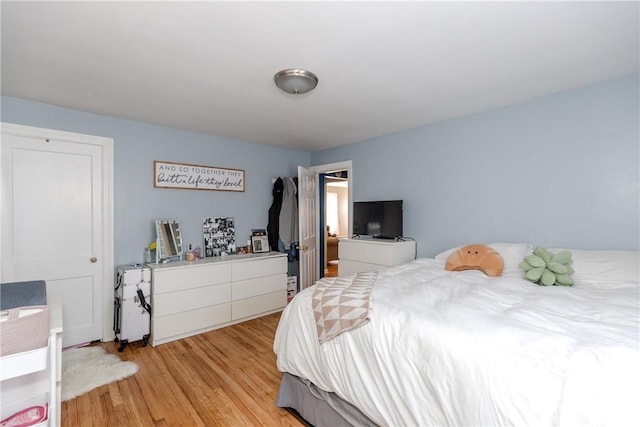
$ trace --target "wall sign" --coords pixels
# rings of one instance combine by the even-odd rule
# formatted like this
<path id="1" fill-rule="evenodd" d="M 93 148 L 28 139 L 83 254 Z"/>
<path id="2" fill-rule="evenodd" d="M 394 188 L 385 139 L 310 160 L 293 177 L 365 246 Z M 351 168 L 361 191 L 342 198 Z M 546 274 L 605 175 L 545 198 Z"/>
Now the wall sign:
<path id="1" fill-rule="evenodd" d="M 160 161 L 154 161 L 154 187 L 159 188 L 191 189 L 202 190 L 236 191 L 245 192 L 245 185 L 244 170 L 213 167 Z"/>

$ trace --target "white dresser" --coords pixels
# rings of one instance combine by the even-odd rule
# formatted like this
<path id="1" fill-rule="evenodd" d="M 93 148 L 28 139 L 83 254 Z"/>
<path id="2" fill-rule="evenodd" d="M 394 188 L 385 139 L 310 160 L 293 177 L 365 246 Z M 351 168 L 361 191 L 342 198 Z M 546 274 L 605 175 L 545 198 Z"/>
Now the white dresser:
<path id="1" fill-rule="evenodd" d="M 380 239 L 359 238 L 357 239 L 340 239 L 339 244 L 339 274 L 342 276 L 359 272 L 373 271 L 388 267 L 401 265 L 415 259 L 416 255 L 416 244 L 415 240 L 399 241 L 386 240 Z"/>
<path id="2" fill-rule="evenodd" d="M 226 326 L 281 310 L 287 304 L 287 258 L 285 254 L 274 252 L 266 253 L 235 255 L 207 258 L 195 261 L 182 261 L 165 264 L 149 264 L 152 270 L 151 297 L 151 342 L 153 346 Z"/>

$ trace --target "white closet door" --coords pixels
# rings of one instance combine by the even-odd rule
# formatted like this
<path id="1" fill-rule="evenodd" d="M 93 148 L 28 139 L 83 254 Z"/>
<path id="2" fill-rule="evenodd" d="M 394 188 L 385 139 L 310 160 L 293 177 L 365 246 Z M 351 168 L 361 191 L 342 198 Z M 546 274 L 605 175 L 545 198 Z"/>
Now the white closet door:
<path id="1" fill-rule="evenodd" d="M 103 300 L 105 285 L 105 269 L 112 269 L 112 254 L 108 253 L 109 244 L 105 244 L 104 238 L 109 238 L 109 215 L 105 215 L 105 204 L 108 199 L 105 194 L 102 138 L 89 144 L 81 139 L 92 138 L 59 132 L 46 133 L 42 130 L 18 129 L 3 125 L 2 134 L 2 281 L 47 280 L 47 295 L 59 296 L 63 306 L 63 346 L 67 346 L 102 339 L 105 316 Z"/>

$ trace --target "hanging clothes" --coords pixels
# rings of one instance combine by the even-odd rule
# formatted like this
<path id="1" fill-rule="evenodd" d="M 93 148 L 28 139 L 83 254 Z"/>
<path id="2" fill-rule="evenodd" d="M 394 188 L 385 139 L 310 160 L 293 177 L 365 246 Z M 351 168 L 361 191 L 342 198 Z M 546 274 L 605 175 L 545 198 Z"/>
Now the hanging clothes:
<path id="1" fill-rule="evenodd" d="M 292 178 L 284 178 L 283 181 L 284 187 L 281 208 L 279 218 L 279 238 L 285 250 L 289 250 L 292 242 L 298 242 L 298 218 L 297 195 L 297 186 Z"/>
<path id="2" fill-rule="evenodd" d="M 267 232 L 270 249 L 273 251 L 279 251 L 279 231 L 280 217 L 283 195 L 284 184 L 282 178 L 278 177 L 274 183 L 272 191 L 273 201 L 268 213 L 268 219 Z"/>

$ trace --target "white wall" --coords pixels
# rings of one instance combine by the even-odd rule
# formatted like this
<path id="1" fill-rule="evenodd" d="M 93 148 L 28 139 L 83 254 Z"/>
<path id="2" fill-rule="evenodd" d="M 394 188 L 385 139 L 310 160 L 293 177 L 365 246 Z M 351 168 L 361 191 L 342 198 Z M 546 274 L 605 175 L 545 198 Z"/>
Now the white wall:
<path id="1" fill-rule="evenodd" d="M 419 256 L 431 256 L 440 251 L 458 244 L 525 241 L 536 245 L 553 247 L 638 249 L 640 236 L 639 193 L 640 156 L 639 137 L 639 74 L 625 77 L 542 98 L 525 103 L 411 130 L 312 154 L 312 166 L 347 160 L 353 160 L 353 201 L 404 199 L 404 235 L 417 239 Z"/>
<path id="2" fill-rule="evenodd" d="M 339 233 L 338 237 L 348 237 L 348 211 L 349 207 L 348 200 L 348 188 L 338 187 L 334 187 L 330 190 L 334 192 L 338 195 L 338 207 L 339 229 Z"/>
<path id="3" fill-rule="evenodd" d="M 337 217 L 337 223 L 338 229 L 337 234 L 334 227 L 331 228 L 331 233 L 336 234 L 337 237 L 347 237 L 349 228 L 348 225 L 348 188 L 333 186 L 326 186 L 325 203 L 325 210 L 326 215 L 325 222 L 327 226 L 331 225 L 331 211 L 332 207 L 331 202 L 331 194 L 335 194 L 336 202 L 335 208 L 336 208 L 335 214 Z"/>

